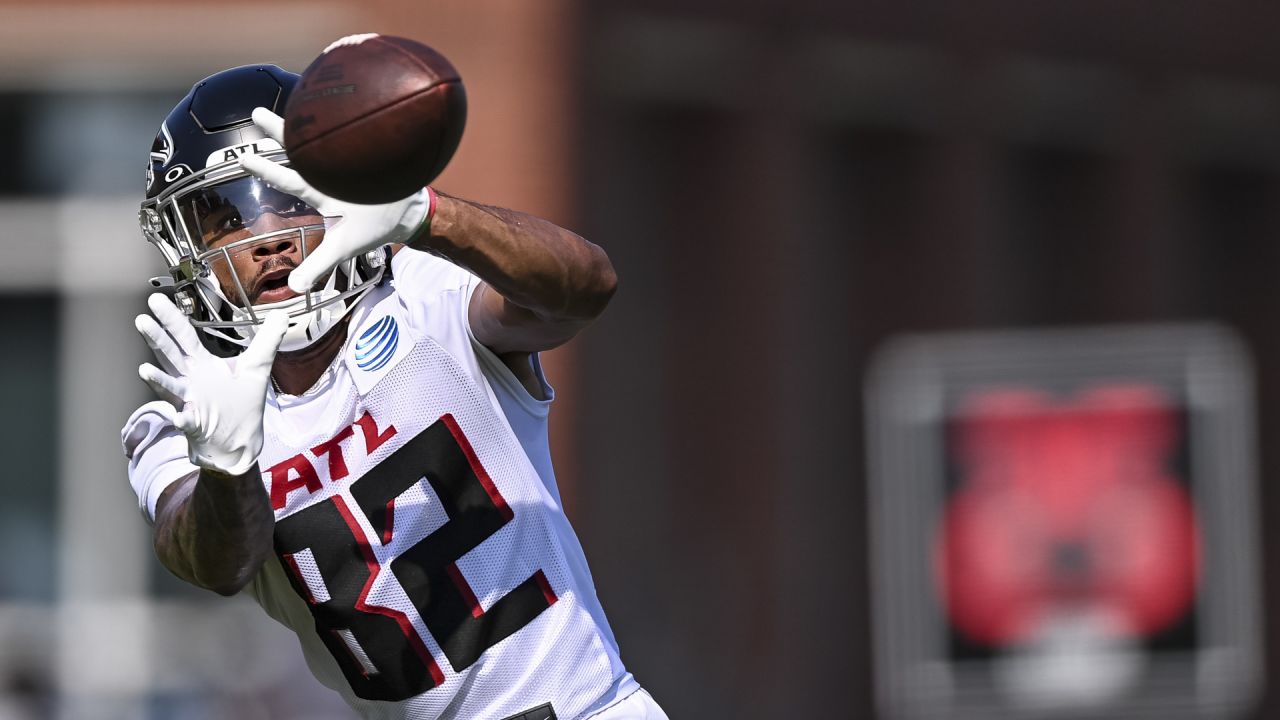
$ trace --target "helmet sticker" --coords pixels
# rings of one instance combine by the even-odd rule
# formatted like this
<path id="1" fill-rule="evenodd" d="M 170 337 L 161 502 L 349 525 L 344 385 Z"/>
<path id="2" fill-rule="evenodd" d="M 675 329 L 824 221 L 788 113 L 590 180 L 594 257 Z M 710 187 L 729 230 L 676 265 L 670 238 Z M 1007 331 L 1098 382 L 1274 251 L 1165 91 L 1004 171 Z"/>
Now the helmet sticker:
<path id="1" fill-rule="evenodd" d="M 173 156 L 173 139 L 166 122 L 161 125 L 160 131 L 154 141 L 149 156 L 149 161 L 146 171 L 146 187 L 149 192 L 155 181 L 155 173 L 154 168 L 157 164 L 163 166 L 169 163 Z M 172 182 L 167 175 L 166 179 Z M 173 179 L 181 176 L 177 175 Z"/>
<path id="2" fill-rule="evenodd" d="M 171 183 L 190 173 L 190 168 L 183 164 L 178 164 L 166 171 L 164 175 L 164 181 Z"/>
<path id="3" fill-rule="evenodd" d="M 166 122 L 161 124 L 160 133 L 156 139 L 150 154 L 151 160 L 159 162 L 162 165 L 167 164 L 172 159 L 174 143 Z"/>
<path id="4" fill-rule="evenodd" d="M 269 138 L 262 138 L 249 143 L 228 146 L 210 153 L 206 161 L 205 169 L 237 160 L 241 156 L 251 154 L 262 154 L 267 152 L 284 150 L 276 140 Z"/>

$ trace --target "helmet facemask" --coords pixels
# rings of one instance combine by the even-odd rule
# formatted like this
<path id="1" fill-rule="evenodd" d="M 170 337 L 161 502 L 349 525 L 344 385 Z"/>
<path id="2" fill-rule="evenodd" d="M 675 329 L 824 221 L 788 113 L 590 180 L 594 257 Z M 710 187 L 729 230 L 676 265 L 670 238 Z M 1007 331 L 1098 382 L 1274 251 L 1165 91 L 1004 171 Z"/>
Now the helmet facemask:
<path id="1" fill-rule="evenodd" d="M 304 349 L 336 325 L 364 294 L 379 283 L 385 271 L 387 251 L 384 247 L 341 263 L 321 284 L 300 295 L 253 304 L 264 288 L 254 286 L 264 272 L 245 278 L 234 260 L 260 252 L 281 258 L 281 262 L 264 261 L 263 271 L 271 272 L 296 266 L 321 242 L 325 231 L 337 218 L 327 218 L 296 197 L 275 190 L 232 163 L 221 172 L 205 171 L 142 205 L 141 222 L 145 237 L 159 248 L 169 266 L 177 302 L 198 330 L 241 347 L 247 346 L 269 310 L 282 309 L 289 314 L 289 327 L 279 349 L 286 351 Z M 279 249 L 282 244 L 290 244 L 297 250 L 289 260 Z M 271 284 L 279 286 L 284 278 L 276 278 Z M 272 294 L 287 294 L 277 289 Z"/>

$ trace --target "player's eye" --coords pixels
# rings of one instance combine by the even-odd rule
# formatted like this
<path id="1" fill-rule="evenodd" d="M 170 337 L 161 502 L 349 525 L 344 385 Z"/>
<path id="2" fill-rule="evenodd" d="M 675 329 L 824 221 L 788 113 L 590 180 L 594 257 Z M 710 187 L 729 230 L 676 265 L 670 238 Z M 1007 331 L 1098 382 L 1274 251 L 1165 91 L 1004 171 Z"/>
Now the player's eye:
<path id="1" fill-rule="evenodd" d="M 243 221 L 238 211 L 233 210 L 224 214 L 218 218 L 215 225 L 215 229 L 221 233 L 229 233 L 243 228 Z"/>
<path id="2" fill-rule="evenodd" d="M 301 200 L 297 199 L 293 199 L 292 201 L 282 202 L 277 212 L 283 216 L 293 216 L 306 214 L 310 212 L 309 206 Z"/>
<path id="3" fill-rule="evenodd" d="M 230 236 L 244 227 L 242 218 L 239 212 L 233 208 L 225 208 L 219 212 L 207 218 L 203 224 L 205 240 L 206 244 L 211 246 L 223 242 Z"/>

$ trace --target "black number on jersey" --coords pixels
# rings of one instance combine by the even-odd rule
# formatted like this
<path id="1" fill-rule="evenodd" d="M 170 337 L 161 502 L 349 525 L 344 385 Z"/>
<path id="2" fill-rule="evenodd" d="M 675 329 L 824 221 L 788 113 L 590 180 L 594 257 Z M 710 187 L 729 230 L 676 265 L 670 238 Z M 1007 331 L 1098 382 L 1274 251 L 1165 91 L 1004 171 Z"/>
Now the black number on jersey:
<path id="1" fill-rule="evenodd" d="M 488 649 L 525 626 L 557 600 L 541 569 L 484 611 L 455 563 L 463 556 L 512 520 L 513 512 L 486 473 L 454 418 L 446 414 L 352 484 L 351 494 L 383 543 L 391 541 L 395 523 L 394 500 L 425 477 L 446 513 L 449 521 L 391 561 L 390 569 L 456 673 L 470 666 Z M 398 702 L 429 690 L 444 681 L 442 672 L 407 616 L 397 610 L 368 604 L 368 595 L 381 569 L 360 525 L 341 496 L 335 496 L 277 522 L 274 546 L 296 591 L 309 603 L 318 633 L 338 663 L 358 698 Z M 312 596 L 295 556 L 309 550 L 330 597 L 322 602 Z"/>

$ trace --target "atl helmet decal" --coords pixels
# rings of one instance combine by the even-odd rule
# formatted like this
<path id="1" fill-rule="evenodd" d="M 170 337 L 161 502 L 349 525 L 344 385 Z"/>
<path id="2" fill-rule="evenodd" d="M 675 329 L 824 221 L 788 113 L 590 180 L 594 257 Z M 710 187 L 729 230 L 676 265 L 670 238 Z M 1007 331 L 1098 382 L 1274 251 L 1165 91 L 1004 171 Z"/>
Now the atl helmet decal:
<path id="1" fill-rule="evenodd" d="M 276 152 L 284 150 L 276 140 L 269 138 L 261 138 L 248 143 L 237 144 L 218 149 L 209 154 L 205 165 L 206 169 L 234 161 L 242 156 L 250 154 L 263 154 L 269 152 Z"/>
<path id="2" fill-rule="evenodd" d="M 371 372 L 378 370 L 391 360 L 398 346 L 398 326 L 394 319 L 389 315 L 384 317 L 360 335 L 355 345 L 355 357 L 358 368 Z"/>

